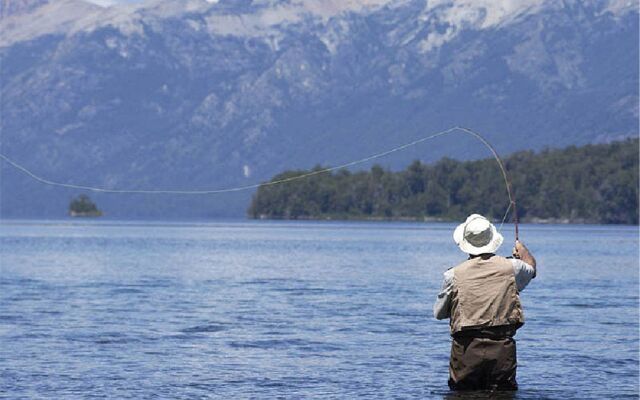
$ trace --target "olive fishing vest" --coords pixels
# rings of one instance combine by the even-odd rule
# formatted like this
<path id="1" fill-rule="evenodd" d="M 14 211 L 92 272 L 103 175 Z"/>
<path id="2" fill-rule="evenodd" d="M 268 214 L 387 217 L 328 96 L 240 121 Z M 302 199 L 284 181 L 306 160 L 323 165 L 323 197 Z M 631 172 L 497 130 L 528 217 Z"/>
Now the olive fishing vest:
<path id="1" fill-rule="evenodd" d="M 524 323 L 524 318 L 517 289 L 513 267 L 508 259 L 498 256 L 489 257 L 475 257 L 464 262 L 454 268 L 454 281 L 451 302 L 450 327 L 452 335 L 463 330 L 488 327 L 505 326 L 509 325 L 518 328 Z"/>

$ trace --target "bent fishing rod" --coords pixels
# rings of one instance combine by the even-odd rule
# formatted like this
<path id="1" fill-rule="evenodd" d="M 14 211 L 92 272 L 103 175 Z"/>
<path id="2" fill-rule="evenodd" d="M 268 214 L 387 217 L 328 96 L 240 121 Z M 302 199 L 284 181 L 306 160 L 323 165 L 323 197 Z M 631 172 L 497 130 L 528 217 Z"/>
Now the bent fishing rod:
<path id="1" fill-rule="evenodd" d="M 4 154 L 0 153 L 0 158 L 10 165 L 37 182 L 51 186 L 103 193 L 122 194 L 148 194 L 152 195 L 163 194 L 188 195 L 205 195 L 235 192 L 282 184 L 329 172 L 351 167 L 384 157 L 396 152 L 404 150 L 435 138 L 457 132 L 467 134 L 478 140 L 490 150 L 500 169 L 504 180 L 509 200 L 509 205 L 502 220 L 500 227 L 504 224 L 511 208 L 513 209 L 515 232 L 515 240 L 519 240 L 519 225 L 516 200 L 512 190 L 512 185 L 503 162 L 493 145 L 488 142 L 481 134 L 469 128 L 459 126 L 456 126 L 434 133 L 385 151 L 380 152 L 366 157 L 331 167 L 324 168 L 291 177 L 261 183 L 217 189 L 197 190 L 159 190 L 119 189 L 82 185 L 60 182 L 44 178 L 36 174 Z"/>

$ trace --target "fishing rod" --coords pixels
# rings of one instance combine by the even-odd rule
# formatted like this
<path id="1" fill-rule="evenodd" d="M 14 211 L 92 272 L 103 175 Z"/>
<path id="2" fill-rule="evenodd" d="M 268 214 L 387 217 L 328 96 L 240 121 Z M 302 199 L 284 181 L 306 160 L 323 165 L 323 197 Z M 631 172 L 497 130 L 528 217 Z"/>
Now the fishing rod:
<path id="1" fill-rule="evenodd" d="M 515 197 L 512 190 L 512 185 L 503 162 L 496 150 L 481 134 L 469 128 L 459 126 L 456 126 L 434 133 L 385 151 L 381 152 L 359 159 L 331 167 L 316 170 L 306 173 L 286 178 L 260 183 L 218 189 L 196 190 L 152 190 L 130 189 L 117 189 L 60 182 L 47 179 L 36 174 L 4 154 L 0 153 L 0 158 L 7 163 L 32 179 L 45 185 L 103 193 L 122 194 L 147 194 L 204 195 L 234 192 L 281 184 L 307 178 L 312 176 L 347 168 L 371 161 L 417 145 L 428 140 L 456 132 L 465 133 L 477 139 L 489 149 L 496 161 L 502 173 L 509 199 L 509 205 L 502 220 L 500 227 L 504 224 L 511 208 L 513 208 L 516 241 L 519 240 L 519 224 Z"/>
<path id="2" fill-rule="evenodd" d="M 458 129 L 474 137 L 483 143 L 487 147 L 489 148 L 498 164 L 502 173 L 506 187 L 510 203 L 509 207 L 513 206 L 515 234 L 515 240 L 519 242 L 519 225 L 516 200 L 512 190 L 512 184 L 509 178 L 502 160 L 495 149 L 483 136 L 469 128 L 457 126 L 453 129 Z M 502 222 L 504 223 L 505 215 Z M 507 215 L 509 211 L 508 207 Z"/>

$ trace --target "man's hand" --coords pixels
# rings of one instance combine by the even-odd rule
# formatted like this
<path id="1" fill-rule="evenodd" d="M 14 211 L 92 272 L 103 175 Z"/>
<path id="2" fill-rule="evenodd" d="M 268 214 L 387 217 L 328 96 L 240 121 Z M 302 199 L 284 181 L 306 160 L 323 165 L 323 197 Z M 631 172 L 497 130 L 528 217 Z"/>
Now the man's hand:
<path id="1" fill-rule="evenodd" d="M 520 259 L 526 263 L 530 265 L 535 269 L 536 267 L 536 260 L 524 244 L 517 240 L 516 239 L 515 246 L 513 249 L 513 254 L 514 258 Z"/>
<path id="2" fill-rule="evenodd" d="M 515 245 L 512 251 L 513 257 L 516 258 L 520 259 L 520 251 L 522 251 L 527 248 L 518 240 L 516 240 Z"/>

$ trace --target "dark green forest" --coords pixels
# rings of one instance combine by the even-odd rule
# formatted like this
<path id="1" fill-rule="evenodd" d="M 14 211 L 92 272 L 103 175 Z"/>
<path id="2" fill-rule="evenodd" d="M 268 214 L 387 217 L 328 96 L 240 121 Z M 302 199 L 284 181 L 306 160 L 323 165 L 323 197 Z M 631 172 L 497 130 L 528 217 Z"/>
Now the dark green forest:
<path id="1" fill-rule="evenodd" d="M 369 171 L 353 172 L 346 170 L 324 173 L 282 184 L 260 187 L 253 198 L 248 213 L 251 218 L 294 219 L 382 219 L 459 220 L 474 212 L 481 213 L 491 218 L 501 220 L 509 204 L 506 187 L 497 163 L 493 158 L 474 161 L 460 161 L 444 158 L 430 165 L 416 160 L 403 171 L 393 172 L 375 164 Z M 510 178 L 517 203 L 519 216 L 522 221 L 638 224 L 638 177 L 639 143 L 637 138 L 624 141 L 553 150 L 517 152 L 503 159 Z M 303 170 L 287 171 L 273 177 L 272 182 L 323 169 L 319 166 L 310 171 Z"/>

